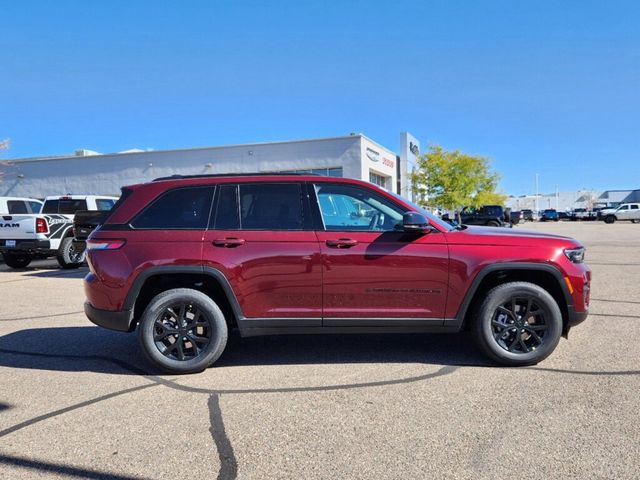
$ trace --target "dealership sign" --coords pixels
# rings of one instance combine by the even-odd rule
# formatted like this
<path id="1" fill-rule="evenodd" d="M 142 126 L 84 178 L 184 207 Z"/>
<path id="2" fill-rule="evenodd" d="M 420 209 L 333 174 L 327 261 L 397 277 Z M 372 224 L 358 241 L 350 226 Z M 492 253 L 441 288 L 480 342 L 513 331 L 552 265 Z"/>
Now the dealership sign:
<path id="1" fill-rule="evenodd" d="M 391 159 L 387 157 L 382 157 L 379 152 L 368 147 L 366 149 L 366 155 L 372 163 L 382 163 L 385 167 L 394 168 L 395 166 L 395 160 Z"/>

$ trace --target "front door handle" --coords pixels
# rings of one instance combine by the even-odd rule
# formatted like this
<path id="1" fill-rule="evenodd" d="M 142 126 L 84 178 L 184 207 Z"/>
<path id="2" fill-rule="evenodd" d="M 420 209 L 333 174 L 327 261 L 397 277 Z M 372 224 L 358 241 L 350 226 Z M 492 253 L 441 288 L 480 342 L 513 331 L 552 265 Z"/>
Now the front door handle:
<path id="1" fill-rule="evenodd" d="M 353 239 L 347 238 L 339 238 L 341 239 L 333 240 L 326 240 L 326 245 L 330 247 L 339 248 L 350 248 L 356 246 L 358 243 L 358 241 Z"/>
<path id="2" fill-rule="evenodd" d="M 245 244 L 245 240 L 238 238 L 225 238 L 223 239 L 216 239 L 212 242 L 214 246 L 228 248 L 234 248 Z"/>

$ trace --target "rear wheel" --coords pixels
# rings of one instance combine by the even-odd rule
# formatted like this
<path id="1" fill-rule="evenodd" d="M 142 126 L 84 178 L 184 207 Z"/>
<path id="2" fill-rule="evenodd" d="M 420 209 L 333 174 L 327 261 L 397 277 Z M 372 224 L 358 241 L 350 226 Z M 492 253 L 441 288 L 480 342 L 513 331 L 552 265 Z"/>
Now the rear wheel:
<path id="1" fill-rule="evenodd" d="M 15 269 L 24 268 L 28 266 L 31 262 L 33 258 L 30 254 L 22 253 L 3 253 L 3 258 L 6 265 L 10 267 Z"/>
<path id="2" fill-rule="evenodd" d="M 61 268 L 68 269 L 78 268 L 83 264 L 85 257 L 85 251 L 78 251 L 74 246 L 72 237 L 63 238 L 56 257 Z"/>
<path id="3" fill-rule="evenodd" d="M 498 227 L 501 225 L 496 221 L 489 221 L 488 223 L 487 221 L 487 226 L 494 227 Z"/>
<path id="4" fill-rule="evenodd" d="M 164 291 L 153 298 L 141 316 L 138 334 L 139 341 L 143 351 L 150 362 L 163 371 L 169 373 L 193 373 L 201 371 L 211 365 L 220 357 L 227 343 L 228 329 L 223 313 L 215 302 L 207 295 L 197 290 L 181 288 Z"/>
<path id="5" fill-rule="evenodd" d="M 503 365 L 510 366 L 521 366 L 537 364 L 551 354 L 558 344 L 562 331 L 562 315 L 556 302 L 550 294 L 540 286 L 526 282 L 511 282 L 493 288 L 487 295 L 479 309 L 473 325 L 475 336 L 479 346 L 488 357 Z"/>
<path id="6" fill-rule="evenodd" d="M 614 223 L 616 219 L 614 215 L 609 215 L 605 217 L 605 223 L 610 224 Z"/>

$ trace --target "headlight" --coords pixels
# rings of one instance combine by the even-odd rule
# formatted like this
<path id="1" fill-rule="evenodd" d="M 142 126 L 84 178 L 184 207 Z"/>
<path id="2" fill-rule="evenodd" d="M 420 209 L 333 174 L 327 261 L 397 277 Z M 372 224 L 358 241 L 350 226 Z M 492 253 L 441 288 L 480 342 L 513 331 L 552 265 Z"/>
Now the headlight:
<path id="1" fill-rule="evenodd" d="M 584 259 L 585 254 L 585 250 L 584 246 L 579 248 L 571 249 L 565 249 L 564 252 L 565 256 L 573 263 L 582 263 Z"/>

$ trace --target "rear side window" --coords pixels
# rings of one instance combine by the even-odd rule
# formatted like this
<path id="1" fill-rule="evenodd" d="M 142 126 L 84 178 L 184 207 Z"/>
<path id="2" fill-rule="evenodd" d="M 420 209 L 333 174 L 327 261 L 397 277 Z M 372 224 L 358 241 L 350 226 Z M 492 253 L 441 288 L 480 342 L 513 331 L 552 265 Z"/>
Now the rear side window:
<path id="1" fill-rule="evenodd" d="M 301 184 L 295 183 L 284 183 L 276 184 L 265 183 L 261 184 L 239 184 L 240 229 L 251 230 L 303 230 L 303 210 Z"/>
<path id="2" fill-rule="evenodd" d="M 135 229 L 169 229 L 200 230 L 206 229 L 210 211 L 214 187 L 192 187 L 171 190 L 162 195 L 141 212 L 131 223 Z"/>
<path id="3" fill-rule="evenodd" d="M 28 214 L 29 212 L 25 201 L 7 200 L 8 213 L 13 214 Z"/>
<path id="4" fill-rule="evenodd" d="M 111 199 L 96 199 L 96 204 L 97 210 L 102 211 L 109 211 L 112 209 L 115 204 L 115 200 Z"/>

